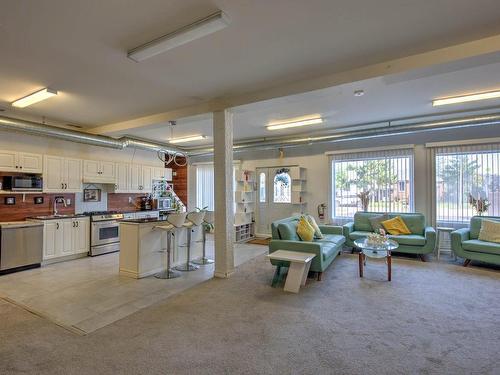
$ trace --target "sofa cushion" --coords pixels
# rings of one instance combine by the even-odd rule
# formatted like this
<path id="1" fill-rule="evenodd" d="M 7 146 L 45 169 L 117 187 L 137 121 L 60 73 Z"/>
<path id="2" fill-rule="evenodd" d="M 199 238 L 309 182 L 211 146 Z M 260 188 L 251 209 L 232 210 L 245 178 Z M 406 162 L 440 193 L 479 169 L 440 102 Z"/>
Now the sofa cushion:
<path id="1" fill-rule="evenodd" d="M 491 254 L 500 255 L 500 244 L 496 243 L 483 241 L 479 240 L 469 240 L 462 242 L 462 246 L 465 250 L 473 252 L 484 253 Z"/>
<path id="2" fill-rule="evenodd" d="M 394 218 L 400 216 L 404 221 L 406 225 L 412 234 L 424 235 L 425 225 L 426 227 L 425 219 L 425 215 L 418 213 L 388 213 L 389 218 Z M 365 212 L 357 211 L 354 216 L 354 231 L 367 231 L 371 232 L 373 229 L 370 223 L 369 217 L 380 216 L 385 213 L 381 212 Z"/>
<path id="3" fill-rule="evenodd" d="M 401 245 L 420 246 L 425 246 L 426 242 L 425 236 L 409 234 L 411 235 L 389 235 L 388 237 L 396 242 Z"/>
<path id="4" fill-rule="evenodd" d="M 484 219 L 482 222 L 481 227 L 478 238 L 480 240 L 489 242 L 500 243 L 500 222 Z"/>
<path id="5" fill-rule="evenodd" d="M 489 220 L 496 221 L 500 221 L 500 217 L 488 216 L 473 216 L 470 221 L 470 239 L 478 239 L 482 223 L 482 221 L 486 219 Z"/>
<path id="6" fill-rule="evenodd" d="M 300 241 L 300 239 L 296 232 L 297 228 L 298 221 L 288 221 L 290 222 L 285 222 L 278 224 L 278 231 L 281 239 L 283 240 Z"/>
<path id="7" fill-rule="evenodd" d="M 408 228 L 405 223 L 403 219 L 399 216 L 396 217 L 382 222 L 382 224 L 389 234 L 394 235 L 408 235 L 412 233 Z"/>
<path id="8" fill-rule="evenodd" d="M 299 221 L 299 222 L 296 228 L 296 231 L 298 235 L 302 241 L 309 241 L 307 242 L 313 241 L 315 232 L 314 228 L 311 226 L 305 217 L 302 217 Z"/>
<path id="9" fill-rule="evenodd" d="M 329 235 L 324 235 L 324 238 L 320 239 L 315 239 L 314 242 L 326 243 L 329 242 L 335 244 L 341 244 L 345 242 L 345 238 L 343 235 L 339 235 L 327 234 Z"/>
<path id="10" fill-rule="evenodd" d="M 382 222 L 388 220 L 389 218 L 388 214 L 382 214 L 384 215 L 374 216 L 369 218 L 370 223 L 373 231 L 377 233 L 381 232 L 380 231 L 380 229 L 384 229 Z"/>
<path id="11" fill-rule="evenodd" d="M 314 237 L 319 239 L 324 238 L 324 236 L 315 220 L 313 216 L 309 215 L 307 215 L 305 216 L 309 224 L 313 227 L 314 231 Z"/>
<path id="12" fill-rule="evenodd" d="M 365 237 L 374 232 L 368 231 L 354 231 L 349 234 L 349 238 L 352 240 L 354 240 Z"/>

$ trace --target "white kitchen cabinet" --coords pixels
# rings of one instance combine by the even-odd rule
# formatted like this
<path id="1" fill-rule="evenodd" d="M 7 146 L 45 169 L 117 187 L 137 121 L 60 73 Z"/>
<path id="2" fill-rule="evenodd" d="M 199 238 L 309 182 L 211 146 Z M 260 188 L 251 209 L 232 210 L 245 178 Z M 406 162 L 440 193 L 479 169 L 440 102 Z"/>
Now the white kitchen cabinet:
<path id="1" fill-rule="evenodd" d="M 14 172 L 37 173 L 42 173 L 43 169 L 43 156 L 39 154 L 26 153 L 13 151 L 0 151 L 0 171 L 5 172 Z"/>
<path id="2" fill-rule="evenodd" d="M 44 192 L 82 192 L 82 161 L 78 159 L 65 158 L 54 156 L 50 156 L 46 155 L 44 159 Z"/>
<path id="3" fill-rule="evenodd" d="M 129 191 L 138 193 L 142 192 L 142 167 L 143 166 L 135 164 L 130 165 Z"/>
<path id="4" fill-rule="evenodd" d="M 116 173 L 116 167 L 115 162 L 104 161 L 88 160 L 83 160 L 83 178 L 84 182 L 93 183 L 115 183 Z"/>
<path id="5" fill-rule="evenodd" d="M 154 170 L 153 180 L 163 180 L 172 181 L 172 169 L 170 168 L 155 167 Z"/>
<path id="6" fill-rule="evenodd" d="M 142 165 L 142 187 L 141 191 L 145 193 L 151 193 L 152 191 L 152 184 L 154 167 L 144 165 L 143 167 Z"/>
<path id="7" fill-rule="evenodd" d="M 43 233 L 44 233 L 43 256 L 44 261 L 72 255 L 87 253 L 89 249 L 90 233 L 89 231 L 90 225 L 88 217 L 75 218 L 56 220 L 49 220 L 43 221 L 44 226 Z"/>
<path id="8" fill-rule="evenodd" d="M 125 193 L 130 191 L 130 165 L 125 163 L 117 163 L 116 166 L 116 175 L 115 192 L 118 193 Z"/>

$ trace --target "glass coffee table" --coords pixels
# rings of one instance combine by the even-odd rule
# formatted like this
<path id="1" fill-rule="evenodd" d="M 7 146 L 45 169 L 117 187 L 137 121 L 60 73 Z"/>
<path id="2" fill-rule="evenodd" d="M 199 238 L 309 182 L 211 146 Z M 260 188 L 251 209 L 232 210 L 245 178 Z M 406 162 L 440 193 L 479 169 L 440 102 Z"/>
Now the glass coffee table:
<path id="1" fill-rule="evenodd" d="M 399 245 L 396 241 L 392 240 L 387 240 L 384 245 L 379 245 L 375 246 L 367 243 L 367 238 L 361 238 L 354 241 L 354 245 L 360 250 L 359 255 L 359 276 L 363 278 L 363 269 L 366 264 L 366 257 L 371 258 L 385 258 L 387 265 L 388 281 L 391 281 L 391 263 L 392 265 L 391 252 L 396 249 L 397 249 Z"/>

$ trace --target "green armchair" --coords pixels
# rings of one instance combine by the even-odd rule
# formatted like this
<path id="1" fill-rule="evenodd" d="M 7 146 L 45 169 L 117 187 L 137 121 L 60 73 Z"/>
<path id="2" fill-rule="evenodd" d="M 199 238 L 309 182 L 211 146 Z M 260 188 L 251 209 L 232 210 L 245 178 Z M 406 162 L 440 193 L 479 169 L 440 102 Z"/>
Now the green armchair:
<path id="1" fill-rule="evenodd" d="M 310 271 L 318 272 L 318 280 L 321 280 L 322 273 L 333 261 L 340 252 L 345 241 L 343 234 L 342 227 L 336 226 L 319 225 L 321 231 L 324 235 L 324 239 L 316 239 L 311 242 L 302 241 L 296 233 L 297 226 L 300 216 L 294 216 L 276 221 L 271 224 L 272 238 L 269 244 L 269 253 L 279 250 L 285 250 L 310 253 L 317 255 L 311 262 Z M 272 264 L 278 267 L 289 267 L 289 262 L 271 260 Z"/>
<path id="2" fill-rule="evenodd" d="M 500 217 L 486 216 L 473 216 L 470 221 L 470 227 L 456 230 L 451 233 L 451 239 L 452 249 L 456 255 L 464 259 L 464 267 L 468 266 L 471 260 L 476 260 L 490 263 L 500 265 L 500 244 L 491 242 L 478 240 L 482 220 L 485 219 L 497 221 L 500 221 Z"/>
<path id="3" fill-rule="evenodd" d="M 408 235 L 389 235 L 389 238 L 399 243 L 399 246 L 395 252 L 418 254 L 423 261 L 425 261 L 424 255 L 431 253 L 435 250 L 436 240 L 436 233 L 434 228 L 425 225 L 426 220 L 424 215 L 419 213 L 388 213 L 389 218 L 393 218 L 400 215 L 412 233 Z M 343 233 L 346 239 L 346 246 L 354 247 L 354 240 L 368 236 L 373 230 L 369 218 L 384 214 L 379 212 L 356 212 L 354 216 L 354 221 L 348 223 L 343 226 Z"/>

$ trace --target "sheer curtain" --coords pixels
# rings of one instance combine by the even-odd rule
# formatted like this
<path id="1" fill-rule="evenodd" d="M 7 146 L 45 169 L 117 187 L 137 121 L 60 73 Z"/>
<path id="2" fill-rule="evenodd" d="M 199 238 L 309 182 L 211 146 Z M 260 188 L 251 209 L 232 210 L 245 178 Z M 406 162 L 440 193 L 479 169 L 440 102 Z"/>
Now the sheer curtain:
<path id="1" fill-rule="evenodd" d="M 332 218 L 336 223 L 341 224 L 352 220 L 354 213 L 363 209 L 359 194 L 365 192 L 369 193 L 370 199 L 368 211 L 391 212 L 412 212 L 414 208 L 414 151 L 412 145 L 405 145 L 396 149 L 386 150 L 361 151 L 342 153 L 330 153 L 331 179 L 331 196 Z"/>
<path id="2" fill-rule="evenodd" d="M 442 146 L 429 146 L 434 157 L 434 177 L 433 181 L 434 189 L 434 202 L 436 222 L 437 226 L 449 226 L 457 228 L 467 226 L 469 222 L 470 217 L 477 214 L 470 202 L 470 198 L 487 200 L 489 208 L 483 215 L 500 216 L 500 144 Z"/>
<path id="3" fill-rule="evenodd" d="M 215 207 L 214 206 L 214 169 L 213 164 L 201 164 L 196 166 L 196 207 L 201 208 L 207 207 L 208 210 L 213 211 Z"/>

